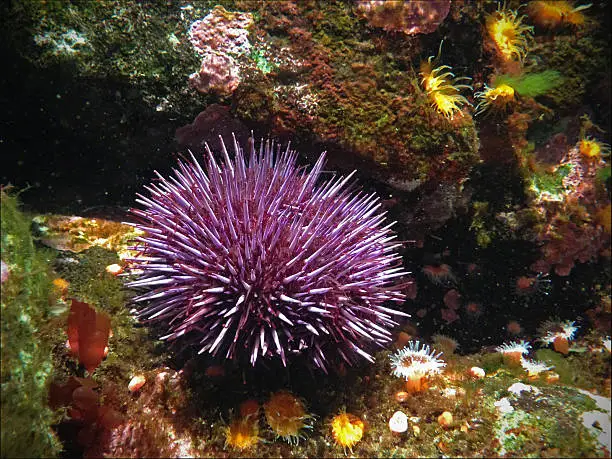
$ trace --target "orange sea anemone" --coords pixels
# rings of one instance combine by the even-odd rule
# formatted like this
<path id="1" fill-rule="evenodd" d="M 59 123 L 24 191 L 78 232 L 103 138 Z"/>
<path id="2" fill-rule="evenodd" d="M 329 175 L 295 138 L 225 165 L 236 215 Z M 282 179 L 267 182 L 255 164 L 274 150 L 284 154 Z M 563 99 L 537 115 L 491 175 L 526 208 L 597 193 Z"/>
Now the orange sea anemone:
<path id="1" fill-rule="evenodd" d="M 498 52 L 506 61 L 515 60 L 521 61 L 525 58 L 527 51 L 528 43 L 532 36 L 533 27 L 522 24 L 523 16 L 519 17 L 517 12 L 498 5 L 498 9 L 493 13 L 486 16 L 486 29 L 490 38 L 494 43 Z"/>
<path id="2" fill-rule="evenodd" d="M 447 354 L 452 354 L 455 352 L 459 345 L 457 341 L 451 337 L 441 334 L 436 334 L 432 336 L 432 340 L 436 347 L 440 349 Z"/>
<path id="3" fill-rule="evenodd" d="M 358 417 L 349 413 L 342 412 L 334 417 L 331 422 L 332 435 L 336 443 L 344 448 L 349 448 L 352 452 L 352 447 L 362 439 L 365 427 L 363 421 Z"/>
<path id="4" fill-rule="evenodd" d="M 468 81 L 472 79 L 468 77 L 455 77 L 450 66 L 444 65 L 437 66 L 440 56 L 442 43 L 437 57 L 431 56 L 421 64 L 420 68 L 421 82 L 431 101 L 433 106 L 446 117 L 452 120 L 456 112 L 461 113 L 461 106 L 466 105 L 472 105 L 465 97 L 460 94 L 460 89 L 466 89 L 473 90 L 470 85 L 460 83 L 460 81 Z"/>
<path id="5" fill-rule="evenodd" d="M 596 221 L 602 226 L 606 233 L 610 234 L 612 231 L 612 207 L 610 203 L 602 207 L 596 212 L 595 217 Z"/>
<path id="6" fill-rule="evenodd" d="M 270 399 L 264 404 L 264 410 L 267 422 L 276 435 L 283 438 L 290 443 L 294 442 L 298 443 L 301 429 L 311 427 L 306 423 L 313 417 L 307 414 L 303 402 L 289 392 L 285 391 L 280 391 L 271 395 Z"/>
<path id="7" fill-rule="evenodd" d="M 555 28 L 565 24 L 570 24 L 576 26 L 581 26 L 585 24 L 586 18 L 582 11 L 590 7 L 592 4 L 582 5 L 574 7 L 572 2 L 563 0 L 539 0 L 530 2 L 527 7 L 527 12 L 533 22 L 542 27 L 547 28 Z"/>

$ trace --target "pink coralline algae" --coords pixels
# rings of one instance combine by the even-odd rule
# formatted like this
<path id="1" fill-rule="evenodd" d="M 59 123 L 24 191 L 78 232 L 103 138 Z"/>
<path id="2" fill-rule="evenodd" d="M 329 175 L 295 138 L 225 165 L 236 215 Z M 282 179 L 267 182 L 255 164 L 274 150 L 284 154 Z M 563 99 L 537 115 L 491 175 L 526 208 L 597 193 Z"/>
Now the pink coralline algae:
<path id="1" fill-rule="evenodd" d="M 568 276 L 576 262 L 585 263 L 596 259 L 602 254 L 609 253 L 610 241 L 609 231 L 598 220 L 597 215 L 611 203 L 597 180 L 597 173 L 605 164 L 602 159 L 594 160 L 582 156 L 578 148 L 569 149 L 559 166 L 568 168 L 568 172 L 563 179 L 563 191 L 555 195 L 543 193 L 535 200 L 537 211 L 543 223 L 538 238 L 543 244 L 541 249 L 543 258 L 536 263 L 538 272 L 548 272 L 552 267 L 558 276 Z"/>
<path id="2" fill-rule="evenodd" d="M 253 18 L 250 13 L 228 12 L 221 6 L 216 6 L 208 15 L 192 24 L 189 31 L 189 38 L 194 48 L 202 57 L 201 67 L 199 71 L 190 75 L 189 79 L 190 85 L 200 92 L 205 93 L 212 91 L 222 95 L 231 95 L 240 82 L 240 70 L 236 59 L 250 51 L 251 45 L 248 39 L 249 29 L 253 23 Z"/>
<path id="3" fill-rule="evenodd" d="M 8 266 L 2 259 L 1 264 L 1 282 L 3 283 L 7 280 L 8 280 L 9 275 L 9 271 Z"/>
<path id="4" fill-rule="evenodd" d="M 358 1 L 358 10 L 362 12 L 368 20 L 370 24 L 376 27 L 381 27 L 387 31 L 393 31 L 402 32 L 408 35 L 413 35 L 421 33 L 430 33 L 435 31 L 439 25 L 446 17 L 450 11 L 451 0 L 430 0 L 426 1 L 420 0 L 371 0 L 369 1 Z"/>
<path id="5" fill-rule="evenodd" d="M 200 71 L 190 75 L 189 80 L 190 86 L 202 93 L 206 93 L 211 91 L 223 95 L 231 95 L 240 83 L 239 70 L 233 58 L 227 55 L 213 54 L 203 56 Z"/>

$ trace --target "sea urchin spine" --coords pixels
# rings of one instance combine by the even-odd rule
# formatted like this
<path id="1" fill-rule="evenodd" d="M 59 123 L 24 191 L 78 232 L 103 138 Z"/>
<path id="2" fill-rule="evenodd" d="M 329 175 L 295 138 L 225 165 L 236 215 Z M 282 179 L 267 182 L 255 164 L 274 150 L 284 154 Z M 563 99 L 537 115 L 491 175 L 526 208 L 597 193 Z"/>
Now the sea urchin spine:
<path id="1" fill-rule="evenodd" d="M 382 346 L 390 341 L 394 315 L 407 315 L 382 305 L 387 302 L 402 303 L 405 297 L 396 281 L 405 275 L 391 223 L 387 224 L 376 195 L 356 191 L 354 185 L 346 186 L 353 176 L 335 177 L 317 186 L 324 163 L 325 153 L 320 157 L 310 172 L 296 165 L 297 153 L 266 141 L 257 150 L 249 139 L 248 160 L 234 137 L 235 159 L 231 159 L 221 138 L 223 161 L 218 164 L 207 144 L 204 169 L 191 154 L 191 161 L 179 161 L 173 177 L 166 179 L 156 172 L 159 181 L 146 187 L 152 196 L 137 195 L 145 210 L 131 210 L 140 222 L 132 225 L 146 233 L 134 247 L 138 255 L 129 259 L 132 273 L 139 273 L 139 278 L 128 283 L 129 287 L 145 290 L 134 299 L 139 319 L 165 323 L 169 331 L 162 339 L 175 339 L 185 335 L 204 352 L 223 355 L 229 359 L 246 357 L 254 366 L 260 356 L 279 357 L 285 365 L 289 354 L 305 354 L 319 367 L 325 370 L 328 357 L 335 354 L 351 365 L 357 355 L 373 360 L 367 350 L 371 344 Z"/>

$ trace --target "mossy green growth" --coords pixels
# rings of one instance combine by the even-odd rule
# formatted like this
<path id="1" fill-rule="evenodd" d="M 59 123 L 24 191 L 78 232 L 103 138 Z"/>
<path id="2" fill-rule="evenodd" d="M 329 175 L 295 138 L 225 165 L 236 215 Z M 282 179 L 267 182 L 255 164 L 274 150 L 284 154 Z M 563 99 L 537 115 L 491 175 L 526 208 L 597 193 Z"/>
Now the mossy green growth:
<path id="1" fill-rule="evenodd" d="M 30 232 L 30 220 L 20 212 L 17 198 L 3 190 L 0 194 L 1 210 L 1 236 L 2 262 L 6 264 L 9 272 L 8 278 L 2 283 L 1 296 L 2 326 L 1 351 L 1 457 L 54 457 L 60 455 L 61 445 L 50 427 L 56 420 L 52 411 L 47 404 L 48 381 L 53 368 L 52 362 L 51 345 L 41 331 L 48 319 L 51 284 L 47 255 L 35 248 Z"/>
<path id="2" fill-rule="evenodd" d="M 505 84 L 513 88 L 519 95 L 527 97 L 536 97 L 545 94 L 562 83 L 563 79 L 560 73 L 554 70 L 546 70 L 546 71 L 535 73 L 525 73 L 517 76 L 513 76 L 508 74 L 499 75 L 495 80 L 494 85 L 496 87 Z"/>
<path id="3" fill-rule="evenodd" d="M 109 353 L 107 357 L 96 370 L 96 375 L 101 381 L 106 377 L 125 384 L 136 371 L 148 370 L 162 364 L 166 356 L 163 352 L 164 347 L 146 327 L 135 327 L 136 319 L 131 315 L 127 304 L 132 293 L 124 288 L 122 281 L 105 270 L 106 266 L 120 262 L 116 253 L 107 249 L 94 246 L 72 257 L 78 263 L 65 264 L 60 273 L 70 284 L 70 294 L 75 298 L 88 303 L 110 315 L 113 335 L 109 340 Z"/>
<path id="4" fill-rule="evenodd" d="M 572 166 L 567 163 L 556 168 L 556 170 L 552 173 L 545 171 L 539 172 L 535 172 L 531 178 L 531 189 L 539 195 L 546 193 L 547 194 L 554 197 L 559 196 L 563 191 L 563 179 L 572 171 Z"/>
<path id="5" fill-rule="evenodd" d="M 607 165 L 609 166 L 604 167 L 597 172 L 597 180 L 601 182 L 601 183 L 605 183 L 612 175 L 611 170 L 611 166 Z"/>
<path id="6" fill-rule="evenodd" d="M 559 386 L 549 387 L 544 385 L 537 388 L 537 393 L 526 391 L 518 395 L 509 395 L 513 409 L 512 411 L 501 414 L 495 424 L 495 433 L 499 441 L 498 453 L 502 455 L 529 457 L 538 457 L 553 453 L 560 457 L 570 456 L 575 457 L 602 457 L 605 453 L 598 448 L 594 438 L 581 423 L 581 414 L 594 408 L 594 402 L 572 388 Z"/>

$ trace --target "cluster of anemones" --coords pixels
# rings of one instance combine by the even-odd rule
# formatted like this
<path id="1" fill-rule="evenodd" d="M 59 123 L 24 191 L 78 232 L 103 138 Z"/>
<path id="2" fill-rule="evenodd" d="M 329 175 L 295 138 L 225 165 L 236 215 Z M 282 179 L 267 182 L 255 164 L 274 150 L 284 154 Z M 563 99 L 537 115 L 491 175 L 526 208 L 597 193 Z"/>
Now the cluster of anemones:
<path id="1" fill-rule="evenodd" d="M 460 89 L 467 89 L 472 90 L 472 86 L 465 84 L 459 82 L 464 81 L 471 81 L 470 77 L 455 77 L 450 66 L 446 65 L 437 65 L 440 57 L 441 48 L 442 44 L 440 44 L 440 51 L 437 57 L 431 56 L 421 64 L 420 69 L 421 81 L 434 107 L 446 117 L 452 120 L 457 112 L 461 114 L 461 107 L 464 105 L 472 105 L 465 97 L 460 94 Z"/>
<path id="2" fill-rule="evenodd" d="M 501 353 L 506 364 L 517 366 L 519 365 L 528 372 L 528 377 L 534 377 L 545 371 L 552 369 L 553 367 L 545 363 L 532 360 L 526 358 L 530 351 L 532 345 L 524 340 L 501 344 L 495 349 Z M 569 354 L 569 342 L 573 339 L 578 328 L 573 321 L 547 320 L 539 327 L 538 332 L 540 336 L 539 340 L 546 345 L 553 345 L 554 350 L 564 355 Z"/>
<path id="3" fill-rule="evenodd" d="M 297 444 L 303 430 L 312 427 L 310 422 L 314 417 L 307 413 L 304 402 L 288 391 L 282 390 L 272 394 L 268 400 L 263 406 L 266 420 L 273 433 L 287 442 Z M 241 403 L 239 416 L 235 417 L 224 430 L 226 446 L 241 450 L 248 449 L 256 445 L 261 439 L 259 435 L 259 414 L 260 410 L 259 403 L 255 400 L 251 399 Z"/>
<path id="4" fill-rule="evenodd" d="M 411 393 L 421 392 L 427 388 L 427 380 L 431 375 L 439 374 L 446 365 L 444 361 L 439 359 L 443 352 L 437 353 L 427 345 L 421 346 L 418 340 L 409 342 L 407 346 L 391 355 L 390 359 L 393 369 L 392 373 L 396 376 L 405 378 L 407 391 Z"/>
<path id="5" fill-rule="evenodd" d="M 550 370 L 554 366 L 550 366 L 543 362 L 527 359 L 525 356 L 529 354 L 531 346 L 527 341 L 522 340 L 503 344 L 495 349 L 502 354 L 505 363 L 511 366 L 521 366 L 528 374 L 528 378 L 536 377 L 541 373 Z"/>

